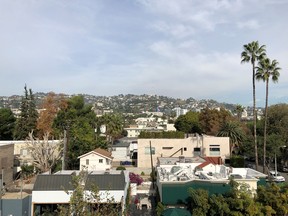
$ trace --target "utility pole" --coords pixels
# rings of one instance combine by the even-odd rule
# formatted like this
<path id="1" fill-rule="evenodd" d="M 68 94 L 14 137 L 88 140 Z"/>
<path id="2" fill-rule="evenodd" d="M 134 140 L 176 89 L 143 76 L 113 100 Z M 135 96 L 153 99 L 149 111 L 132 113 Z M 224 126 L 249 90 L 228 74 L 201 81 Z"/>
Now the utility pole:
<path id="1" fill-rule="evenodd" d="M 154 186 L 154 173 L 155 175 L 154 170 L 153 161 L 152 157 L 152 153 L 151 140 L 150 143 L 150 153 L 151 163 L 152 173 L 151 177 L 152 179 L 152 183 L 153 189 L 155 189 Z"/>
<path id="2" fill-rule="evenodd" d="M 64 136 L 63 143 L 64 141 L 63 145 L 64 143 L 63 151 L 62 166 L 62 171 L 66 169 L 66 158 L 67 144 L 66 129 L 64 131 Z"/>
<path id="3" fill-rule="evenodd" d="M 2 196 L 3 188 L 4 174 L 4 169 L 2 166 L 1 177 L 0 192 L 0 216 L 2 216 L 3 205 L 1 204 L 3 204 L 2 201 Z"/>

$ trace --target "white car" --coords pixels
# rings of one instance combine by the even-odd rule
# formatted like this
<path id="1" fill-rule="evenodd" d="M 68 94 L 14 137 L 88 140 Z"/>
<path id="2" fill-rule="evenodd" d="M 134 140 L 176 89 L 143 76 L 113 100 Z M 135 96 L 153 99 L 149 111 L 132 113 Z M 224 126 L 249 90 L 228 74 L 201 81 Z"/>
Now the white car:
<path id="1" fill-rule="evenodd" d="M 280 175 L 278 171 L 277 172 L 273 171 L 271 171 L 269 172 L 272 178 L 272 181 L 277 182 L 285 182 L 285 178 L 284 177 Z"/>

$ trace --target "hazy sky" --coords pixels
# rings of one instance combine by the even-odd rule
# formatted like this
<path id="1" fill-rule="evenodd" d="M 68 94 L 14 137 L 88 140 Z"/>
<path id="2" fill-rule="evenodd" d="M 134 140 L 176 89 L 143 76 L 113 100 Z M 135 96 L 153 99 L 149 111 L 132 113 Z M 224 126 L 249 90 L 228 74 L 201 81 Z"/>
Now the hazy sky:
<path id="1" fill-rule="evenodd" d="M 0 54 L 1 96 L 9 96 L 14 94 L 23 95 L 25 82 L 34 92 L 49 92 L 73 94 L 83 93 L 95 95 L 109 96 L 121 94 L 155 94 L 185 99 L 191 97 L 198 99 L 214 99 L 220 102 L 237 103 L 244 105 L 252 105 L 252 64 L 240 64 L 243 45 L 257 39 L 261 45 L 266 45 L 268 57 L 280 61 L 281 75 L 277 84 L 270 83 L 270 104 L 288 101 L 288 0 L 0 0 Z M 257 105 L 263 105 L 265 98 L 265 83 L 257 82 L 256 89 Z"/>

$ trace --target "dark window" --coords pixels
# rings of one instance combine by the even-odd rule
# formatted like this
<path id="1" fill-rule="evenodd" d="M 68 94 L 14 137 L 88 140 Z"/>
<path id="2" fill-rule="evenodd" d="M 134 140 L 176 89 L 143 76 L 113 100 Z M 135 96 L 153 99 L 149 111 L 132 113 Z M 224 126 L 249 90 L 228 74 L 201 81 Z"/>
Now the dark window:
<path id="1" fill-rule="evenodd" d="M 209 151 L 210 149 L 210 155 L 213 156 L 219 156 L 220 154 L 220 146 L 218 145 L 210 145 Z"/>

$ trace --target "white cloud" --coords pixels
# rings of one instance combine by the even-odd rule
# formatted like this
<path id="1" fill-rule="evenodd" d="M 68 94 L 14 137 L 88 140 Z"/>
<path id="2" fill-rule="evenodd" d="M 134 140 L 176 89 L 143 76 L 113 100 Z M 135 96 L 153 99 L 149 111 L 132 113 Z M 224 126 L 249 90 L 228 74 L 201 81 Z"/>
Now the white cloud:
<path id="1" fill-rule="evenodd" d="M 288 75 L 284 68 L 288 68 L 286 39 L 288 35 L 286 25 L 288 5 L 288 1 L 234 0 L 176 0 L 151 0 L 125 1 L 121 2 L 108 0 L 98 1 L 88 0 L 84 2 L 60 0 L 42 1 L 28 0 L 24 2 L 18 1 L 2 0 L 0 10 L 0 57 L 1 93 L 7 95 L 21 93 L 25 83 L 35 91 L 44 91 L 48 89 L 56 92 L 75 93 L 79 92 L 100 95 L 111 95 L 119 93 L 151 93 L 184 98 L 188 97 L 220 99 L 231 102 L 248 104 L 252 97 L 251 64 L 240 65 L 240 55 L 243 45 L 253 40 L 257 40 L 267 46 L 268 56 L 278 59 L 283 70 L 278 84 L 271 84 L 271 103 L 274 98 L 283 97 L 288 90 Z M 265 92 L 259 82 L 257 94 L 258 100 L 265 101 Z"/>
<path id="2" fill-rule="evenodd" d="M 237 23 L 237 27 L 241 29 L 245 28 L 250 29 L 259 29 L 260 27 L 260 25 L 257 20 L 250 20 L 243 22 L 239 22 Z"/>
<path id="3" fill-rule="evenodd" d="M 166 34 L 171 35 L 177 38 L 181 38 L 188 37 L 194 34 L 195 32 L 194 28 L 188 25 L 180 23 L 181 24 L 169 24 L 162 21 L 160 22 L 158 22 L 153 25 L 154 29 L 155 29 L 158 31 L 162 32 Z"/>

